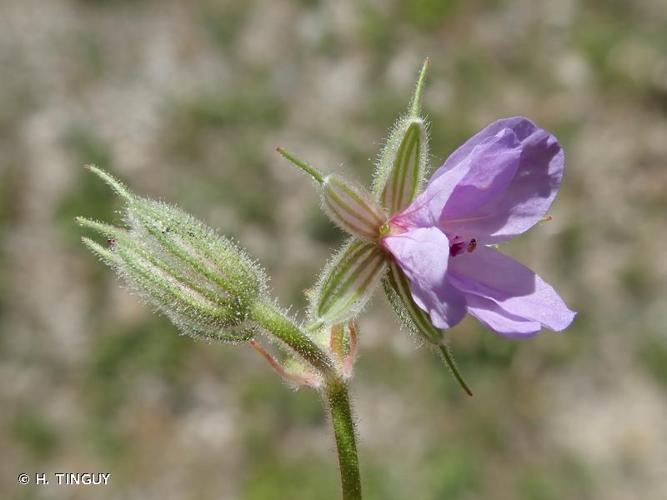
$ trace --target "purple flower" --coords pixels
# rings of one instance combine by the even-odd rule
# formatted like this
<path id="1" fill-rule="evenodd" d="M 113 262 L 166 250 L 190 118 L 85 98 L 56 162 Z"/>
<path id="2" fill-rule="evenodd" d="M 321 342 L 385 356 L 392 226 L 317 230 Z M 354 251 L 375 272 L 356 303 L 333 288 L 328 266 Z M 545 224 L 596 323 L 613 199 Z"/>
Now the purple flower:
<path id="1" fill-rule="evenodd" d="M 412 297 L 417 305 L 428 313 L 434 326 L 448 329 L 461 321 L 466 313 L 470 313 L 488 327 L 506 337 L 522 338 L 536 334 L 544 327 L 557 331 L 565 330 L 575 316 L 552 287 L 528 268 L 488 246 L 504 242 L 526 231 L 542 219 L 556 196 L 563 175 L 564 157 L 563 150 L 554 136 L 522 116 L 497 120 L 479 132 L 454 152 L 434 174 L 424 191 L 404 210 L 389 220 L 389 233 L 382 238 L 381 243 L 409 279 Z"/>

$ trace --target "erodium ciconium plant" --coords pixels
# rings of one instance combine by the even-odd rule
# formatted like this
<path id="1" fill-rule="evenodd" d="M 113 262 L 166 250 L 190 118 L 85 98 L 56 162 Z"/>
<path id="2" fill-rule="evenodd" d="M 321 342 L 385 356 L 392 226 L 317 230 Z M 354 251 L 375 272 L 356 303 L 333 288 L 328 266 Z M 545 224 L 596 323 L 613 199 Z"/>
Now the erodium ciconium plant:
<path id="1" fill-rule="evenodd" d="M 137 196 L 116 179 L 94 166 L 87 167 L 108 184 L 125 201 L 125 228 L 78 217 L 77 223 L 106 237 L 106 245 L 83 237 L 83 243 L 121 276 L 128 286 L 168 317 L 183 333 L 195 337 L 249 345 L 256 350 L 287 383 L 319 390 L 330 413 L 337 447 L 344 499 L 362 498 L 354 427 L 347 390 L 357 352 L 357 328 L 355 319 L 380 283 L 403 326 L 437 349 L 465 391 L 471 393 L 456 368 L 446 344 L 446 332 L 469 313 L 494 332 L 512 339 L 535 335 L 544 327 L 558 332 L 568 327 L 575 315 L 550 286 L 530 270 L 493 247 L 522 233 L 543 219 L 557 193 L 563 176 L 564 154 L 556 138 L 524 117 L 503 118 L 484 128 L 455 151 L 424 185 L 428 166 L 428 129 L 420 107 L 427 65 L 425 61 L 408 112 L 397 120 L 379 156 L 372 189 L 368 190 L 337 175 L 323 173 L 281 148 L 277 151 L 316 180 L 325 213 L 351 237 L 327 264 L 309 297 L 308 319 L 303 325 L 287 315 L 270 296 L 265 273 L 238 245 L 174 206 Z"/>

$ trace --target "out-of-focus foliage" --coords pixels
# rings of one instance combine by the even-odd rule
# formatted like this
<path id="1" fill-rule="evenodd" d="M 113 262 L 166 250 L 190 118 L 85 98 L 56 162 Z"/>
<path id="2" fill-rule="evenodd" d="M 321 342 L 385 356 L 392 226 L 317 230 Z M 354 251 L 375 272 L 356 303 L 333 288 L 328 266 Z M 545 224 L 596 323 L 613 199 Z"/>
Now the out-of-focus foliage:
<path id="1" fill-rule="evenodd" d="M 435 355 L 398 330 L 387 305 L 378 300 L 361 321 L 361 355 L 353 388 L 366 497 L 370 499 L 658 499 L 667 497 L 667 371 L 667 232 L 667 11 L 663 1 L 393 0 L 158 1 L 154 0 L 5 0 L 0 3 L 0 357 L 0 489 L 2 498 L 121 498 L 334 499 L 339 493 L 333 442 L 316 393 L 286 388 L 249 348 L 197 342 L 177 335 L 176 329 L 120 287 L 115 277 L 81 247 L 72 217 L 82 215 L 120 223 L 119 204 L 81 165 L 94 162 L 128 182 L 135 191 L 176 203 L 228 236 L 236 237 L 267 267 L 280 302 L 301 307 L 321 265 L 344 237 L 321 216 L 312 184 L 273 153 L 276 145 L 285 145 L 325 171 L 341 170 L 367 184 L 385 131 L 405 108 L 423 57 L 433 60 L 424 102 L 431 121 L 433 167 L 472 133 L 497 117 L 523 113 L 558 135 L 565 147 L 568 160 L 564 185 L 552 211 L 553 219 L 503 248 L 552 282 L 579 315 L 571 330 L 518 343 L 498 338 L 469 320 L 451 332 L 451 346 L 476 395 L 467 400 Z M 18 472 L 110 471 L 110 486 L 92 488 L 17 486 Z"/>

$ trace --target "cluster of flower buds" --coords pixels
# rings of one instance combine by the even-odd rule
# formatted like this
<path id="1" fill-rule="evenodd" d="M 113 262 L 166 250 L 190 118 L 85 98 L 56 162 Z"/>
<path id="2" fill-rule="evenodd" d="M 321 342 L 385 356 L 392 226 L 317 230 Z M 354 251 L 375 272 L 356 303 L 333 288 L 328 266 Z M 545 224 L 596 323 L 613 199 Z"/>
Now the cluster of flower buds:
<path id="1" fill-rule="evenodd" d="M 107 238 L 107 248 L 88 238 L 83 238 L 83 243 L 120 275 L 132 289 L 168 317 L 183 333 L 193 336 L 232 342 L 246 341 L 255 335 L 255 325 L 248 318 L 254 303 L 266 297 L 266 279 L 263 270 L 234 243 L 220 236 L 202 223 L 179 209 L 164 203 L 136 196 L 118 181 L 100 169 L 90 166 L 90 170 L 104 180 L 126 202 L 125 219 L 128 228 L 117 227 L 81 217 L 76 220 L 82 226 L 97 232 Z"/>

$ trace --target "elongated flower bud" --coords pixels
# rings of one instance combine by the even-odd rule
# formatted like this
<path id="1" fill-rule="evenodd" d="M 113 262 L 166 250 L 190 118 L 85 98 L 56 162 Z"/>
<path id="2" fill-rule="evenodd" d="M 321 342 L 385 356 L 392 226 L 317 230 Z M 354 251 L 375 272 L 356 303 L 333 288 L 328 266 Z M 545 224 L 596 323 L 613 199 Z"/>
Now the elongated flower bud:
<path id="1" fill-rule="evenodd" d="M 93 230 L 109 239 L 107 248 L 87 238 L 82 241 L 117 272 L 133 289 L 167 316 L 184 333 L 194 336 L 218 339 L 231 342 L 246 340 L 254 335 L 254 325 L 248 318 L 254 303 L 266 296 L 266 278 L 259 266 L 234 244 L 186 213 L 170 205 L 136 196 L 128 191 L 123 185 L 100 169 L 88 167 L 111 186 L 126 202 L 125 216 L 128 228 L 120 228 L 83 218 L 76 219 L 80 225 Z"/>
<path id="2" fill-rule="evenodd" d="M 380 234 L 380 227 L 386 222 L 387 217 L 369 193 L 361 187 L 351 183 L 336 175 L 329 175 L 324 178 L 322 185 L 322 202 L 324 210 L 332 221 L 342 229 L 353 235 L 368 241 L 376 241 Z"/>

